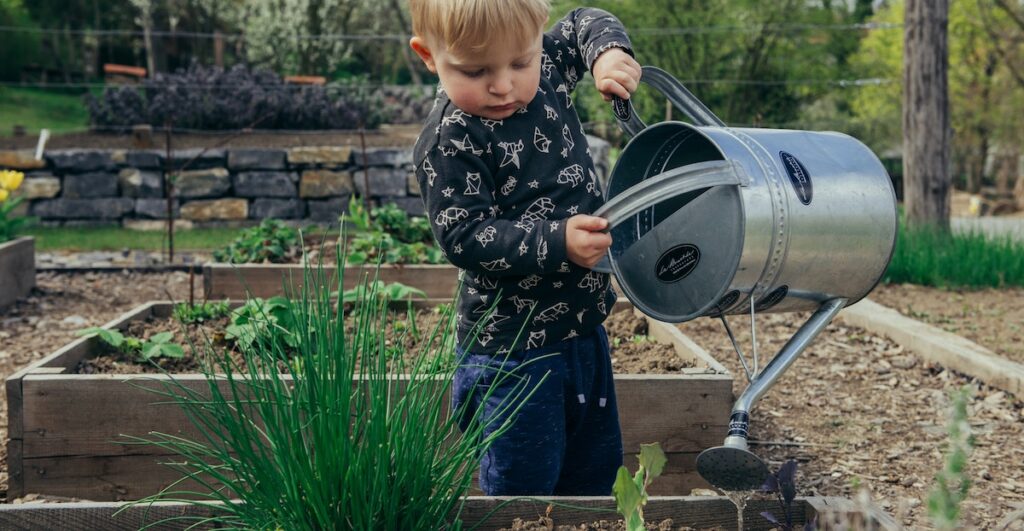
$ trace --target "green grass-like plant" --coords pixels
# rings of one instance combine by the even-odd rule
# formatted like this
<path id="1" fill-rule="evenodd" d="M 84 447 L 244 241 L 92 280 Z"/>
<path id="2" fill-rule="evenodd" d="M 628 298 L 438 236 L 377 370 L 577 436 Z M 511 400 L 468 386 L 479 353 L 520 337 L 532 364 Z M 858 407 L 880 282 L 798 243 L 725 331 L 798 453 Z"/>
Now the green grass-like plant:
<path id="1" fill-rule="evenodd" d="M 948 443 L 943 469 L 936 474 L 936 482 L 929 494 L 927 502 L 928 512 L 937 529 L 944 530 L 960 529 L 961 506 L 967 496 L 970 485 L 970 480 L 966 471 L 967 462 L 975 444 L 968 419 L 967 407 L 971 396 L 970 388 L 966 386 L 952 393 L 951 413 L 947 429 Z"/>
<path id="2" fill-rule="evenodd" d="M 156 251 L 166 248 L 167 232 L 162 230 L 135 230 L 118 227 L 48 227 L 32 226 L 22 232 L 35 238 L 37 251 L 69 250 L 74 251 L 119 251 L 125 249 Z M 240 230 L 225 228 L 175 230 L 175 249 L 192 250 L 212 250 L 226 245 L 239 235 Z"/>
<path id="3" fill-rule="evenodd" d="M 385 331 L 391 325 L 390 300 L 375 293 L 371 284 L 350 315 L 331 294 L 342 290 L 340 262 L 329 279 L 321 267 L 305 266 L 301 292 L 273 302 L 281 308 L 255 303 L 248 316 L 268 322 L 275 311 L 289 316 L 290 346 L 265 334 L 257 334 L 243 350 L 244 367 L 209 348 L 200 356 L 207 383 L 200 392 L 168 378 L 159 393 L 182 408 L 201 435 L 190 440 L 175 434 L 153 433 L 130 441 L 158 447 L 176 456 L 169 465 L 181 472 L 183 480 L 140 502 L 175 501 L 204 507 L 211 516 L 172 518 L 178 526 L 186 522 L 222 529 L 314 530 L 331 529 L 374 530 L 459 529 L 461 512 L 479 457 L 505 429 L 521 403 L 536 387 L 511 373 L 498 374 L 495 381 L 513 384 L 513 398 L 501 404 L 502 414 L 486 419 L 464 410 L 444 413 L 454 370 L 454 314 L 449 308 L 439 327 L 427 335 L 424 355 L 407 364 L 400 357 L 385 356 Z M 460 418 L 467 423 L 466 431 L 459 430 Z M 291 361 L 282 364 L 286 347 Z M 491 386 L 482 391 L 490 399 Z"/>
<path id="4" fill-rule="evenodd" d="M 194 324 L 214 320 L 228 315 L 231 311 L 229 301 L 225 300 L 223 301 L 207 301 L 195 303 L 184 302 L 175 304 L 172 315 L 176 321 L 186 324 Z"/>
<path id="5" fill-rule="evenodd" d="M 987 287 L 1024 286 L 1024 244 L 1007 237 L 997 238 L 975 232 L 967 233 L 953 233 L 929 227 L 907 227 L 901 219 L 896 246 L 891 262 L 884 276 L 886 283 L 909 283 L 927 286 L 980 288 Z"/>

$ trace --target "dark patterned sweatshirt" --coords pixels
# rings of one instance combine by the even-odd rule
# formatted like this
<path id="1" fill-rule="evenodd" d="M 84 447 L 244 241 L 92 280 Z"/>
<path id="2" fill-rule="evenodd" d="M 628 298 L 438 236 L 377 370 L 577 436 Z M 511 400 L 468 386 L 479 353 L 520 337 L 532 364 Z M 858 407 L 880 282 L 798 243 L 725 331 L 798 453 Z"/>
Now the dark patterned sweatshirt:
<path id="1" fill-rule="evenodd" d="M 416 172 L 435 237 L 449 261 L 462 270 L 462 287 L 458 299 L 458 344 L 475 353 L 497 353 L 543 346 L 588 333 L 603 321 L 615 300 L 608 275 L 592 271 L 568 261 L 565 242 L 566 220 L 575 214 L 592 214 L 604 201 L 581 124 L 570 95 L 599 54 L 615 46 L 630 52 L 630 43 L 621 23 L 606 11 L 586 7 L 572 11 L 543 36 L 542 69 L 537 95 L 529 104 L 505 120 L 491 120 L 465 113 L 450 101 L 442 88 L 414 150 Z"/>

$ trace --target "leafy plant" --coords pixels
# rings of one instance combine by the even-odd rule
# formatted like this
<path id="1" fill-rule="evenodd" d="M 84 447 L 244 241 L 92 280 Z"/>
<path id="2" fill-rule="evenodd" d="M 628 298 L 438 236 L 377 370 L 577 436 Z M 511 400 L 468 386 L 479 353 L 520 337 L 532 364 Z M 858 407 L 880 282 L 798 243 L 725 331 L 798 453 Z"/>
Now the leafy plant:
<path id="1" fill-rule="evenodd" d="M 295 347 L 298 343 L 293 331 L 296 324 L 290 301 L 286 297 L 278 296 L 267 299 L 255 298 L 247 300 L 245 304 L 231 312 L 231 323 L 225 329 L 225 339 L 234 340 L 244 353 L 259 344 L 271 345 L 276 348 Z"/>
<path id="2" fill-rule="evenodd" d="M 638 457 L 639 465 L 637 472 L 631 477 L 628 470 L 625 466 L 621 466 L 618 470 L 613 489 L 617 510 L 625 519 L 627 531 L 645 531 L 643 508 L 648 499 L 647 488 L 653 479 L 661 475 L 667 462 L 667 458 L 658 443 L 651 444 L 642 444 Z"/>
<path id="3" fill-rule="evenodd" d="M 354 237 L 348 244 L 347 262 L 354 265 L 370 263 L 401 264 L 438 264 L 445 263 L 444 255 L 438 247 L 420 242 L 414 243 L 403 243 L 387 233 L 375 232 Z"/>
<path id="4" fill-rule="evenodd" d="M 761 488 L 762 492 L 775 494 L 779 503 L 780 510 L 784 516 L 780 521 L 772 512 L 764 511 L 760 514 L 777 528 L 783 531 L 792 531 L 797 528 L 793 522 L 792 509 L 793 503 L 796 497 L 796 485 L 795 480 L 798 463 L 794 460 L 788 460 L 778 470 L 767 477 Z M 816 527 L 816 519 L 803 525 L 804 531 L 813 531 Z"/>
<path id="5" fill-rule="evenodd" d="M 426 293 L 419 289 L 397 282 L 391 283 L 387 283 L 377 280 L 360 284 L 353 288 L 342 292 L 342 302 L 348 304 L 354 304 L 364 300 L 369 297 L 375 297 L 392 301 L 402 301 L 409 300 L 414 297 L 426 297 Z"/>
<path id="6" fill-rule="evenodd" d="M 943 469 L 936 474 L 936 483 L 931 490 L 928 499 L 928 511 L 937 529 L 948 530 L 959 529 L 961 504 L 966 499 L 971 482 L 965 471 L 968 459 L 974 447 L 974 439 L 968 420 L 967 405 L 970 400 L 970 388 L 966 386 L 952 394 L 951 414 L 948 426 L 948 446 Z"/>
<path id="7" fill-rule="evenodd" d="M 226 299 L 225 301 L 205 301 L 200 303 L 192 304 L 186 302 L 175 304 L 173 311 L 173 317 L 180 322 L 188 324 L 200 323 L 217 319 L 227 315 L 230 311 L 229 303 Z"/>
<path id="8" fill-rule="evenodd" d="M 28 222 L 29 218 L 22 216 L 12 216 L 13 211 L 22 203 L 24 197 L 12 197 L 13 193 L 19 188 L 23 181 L 24 174 L 16 171 L 2 170 L 0 174 L 0 243 L 14 239 L 21 228 Z"/>
<path id="9" fill-rule="evenodd" d="M 283 263 L 291 261 L 301 252 L 302 242 L 299 231 L 275 219 L 264 219 L 259 225 L 245 230 L 233 241 L 225 247 L 214 251 L 213 255 L 216 261 L 232 263 Z"/>
<path id="10" fill-rule="evenodd" d="M 454 367 L 442 365 L 444 354 L 454 350 L 454 313 L 448 313 L 431 336 L 424 355 L 406 365 L 402 357 L 391 360 L 377 354 L 384 339 L 389 299 L 369 289 L 353 327 L 348 325 L 330 293 L 344 285 L 340 279 L 328 281 L 321 270 L 313 274 L 306 267 L 300 295 L 290 293 L 295 363 L 279 364 L 279 345 L 261 338 L 253 342 L 241 366 L 221 356 L 196 356 L 212 362 L 202 367 L 207 384 L 200 392 L 169 378 L 160 393 L 184 409 L 198 433 L 192 440 L 179 434 L 153 433 L 133 441 L 156 446 L 175 456 L 168 464 L 197 487 L 175 483 L 158 494 L 136 502 L 177 501 L 207 507 L 218 504 L 208 517 L 189 517 L 197 527 L 274 530 L 371 529 L 455 529 L 480 456 L 516 416 L 519 400 L 528 398 L 534 384 L 511 373 L 498 374 L 497 379 L 512 378 L 513 398 L 498 406 L 510 413 L 501 420 L 466 409 L 444 412 L 442 398 L 450 393 Z M 183 516 L 167 520 L 180 527 Z M 498 400 L 485 389 L 483 399 Z M 408 375 L 394 378 L 390 371 Z"/>
<path id="11" fill-rule="evenodd" d="M 127 336 L 117 330 L 92 327 L 75 332 L 77 336 L 97 336 L 101 340 L 123 354 L 129 356 L 132 361 L 139 363 L 147 362 L 155 358 L 165 357 L 170 358 L 181 358 L 185 355 L 183 348 L 179 345 L 172 343 L 173 333 L 169 332 L 163 332 L 155 334 L 145 341 L 131 336 Z"/>

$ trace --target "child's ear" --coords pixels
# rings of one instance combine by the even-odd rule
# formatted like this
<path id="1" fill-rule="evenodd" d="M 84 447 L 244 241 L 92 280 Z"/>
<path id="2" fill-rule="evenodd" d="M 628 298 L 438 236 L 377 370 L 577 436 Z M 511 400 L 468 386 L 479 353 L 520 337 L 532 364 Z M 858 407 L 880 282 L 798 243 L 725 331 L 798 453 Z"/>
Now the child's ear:
<path id="1" fill-rule="evenodd" d="M 418 36 L 415 36 L 410 39 L 409 45 L 423 61 L 429 71 L 436 74 L 437 70 L 434 57 L 431 52 L 427 44 L 426 40 Z"/>

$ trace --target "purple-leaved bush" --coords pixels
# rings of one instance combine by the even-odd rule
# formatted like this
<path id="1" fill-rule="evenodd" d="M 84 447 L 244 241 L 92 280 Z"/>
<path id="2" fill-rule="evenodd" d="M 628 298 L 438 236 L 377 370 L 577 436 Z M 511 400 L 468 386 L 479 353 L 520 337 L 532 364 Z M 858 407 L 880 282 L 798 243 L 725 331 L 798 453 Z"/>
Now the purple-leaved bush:
<path id="1" fill-rule="evenodd" d="M 361 86 L 332 83 L 324 86 L 288 84 L 278 75 L 270 71 L 239 65 L 226 69 L 202 66 L 194 62 L 189 68 L 172 73 L 161 73 L 137 86 L 107 87 L 99 98 L 90 94 L 86 96 L 92 126 L 106 129 L 127 129 L 136 124 L 169 125 L 177 129 L 234 130 L 246 128 L 263 129 L 308 130 L 374 128 L 387 119 L 387 105 L 382 105 L 382 91 Z"/>

